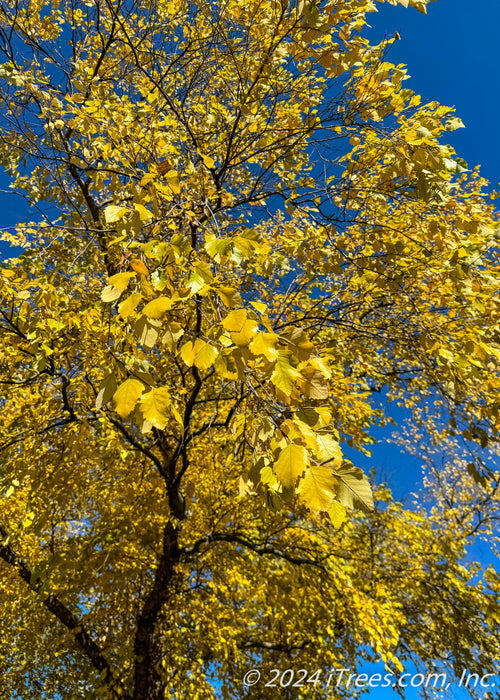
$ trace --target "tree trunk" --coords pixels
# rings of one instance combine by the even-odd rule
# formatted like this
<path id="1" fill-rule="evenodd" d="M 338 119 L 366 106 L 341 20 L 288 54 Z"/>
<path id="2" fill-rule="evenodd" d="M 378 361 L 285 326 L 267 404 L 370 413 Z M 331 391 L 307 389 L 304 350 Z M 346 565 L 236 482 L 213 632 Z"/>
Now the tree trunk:
<path id="1" fill-rule="evenodd" d="M 179 559 L 179 551 L 176 531 L 172 523 L 168 521 L 164 530 L 162 555 L 159 561 L 153 586 L 145 601 L 142 611 L 138 619 L 134 645 L 135 663 L 134 700 L 163 700 L 165 685 L 158 670 L 158 666 L 161 662 L 161 651 L 155 630 L 157 620 L 163 606 L 171 593 L 171 585 L 176 564 Z"/>

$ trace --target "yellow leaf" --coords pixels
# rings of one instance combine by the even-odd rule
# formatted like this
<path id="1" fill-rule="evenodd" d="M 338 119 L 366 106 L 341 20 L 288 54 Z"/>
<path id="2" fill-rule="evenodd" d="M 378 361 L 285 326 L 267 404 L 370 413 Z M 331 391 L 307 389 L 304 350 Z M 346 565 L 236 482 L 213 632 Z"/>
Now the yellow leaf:
<path id="1" fill-rule="evenodd" d="M 142 311 L 148 318 L 159 319 L 165 314 L 167 310 L 171 308 L 172 304 L 172 299 L 168 298 L 164 296 L 161 296 L 149 302 L 142 310 Z"/>
<path id="2" fill-rule="evenodd" d="M 342 462 L 342 452 L 339 443 L 330 436 L 330 435 L 322 433 L 316 433 L 316 441 L 318 445 L 317 457 L 323 462 L 335 465 L 335 467 L 339 467 Z"/>
<path id="3" fill-rule="evenodd" d="M 241 305 L 242 301 L 239 291 L 231 287 L 219 287 L 215 290 L 219 296 L 224 304 L 229 308 L 233 308 Z"/>
<path id="4" fill-rule="evenodd" d="M 247 311 L 244 309 L 238 309 L 230 312 L 223 321 L 222 326 L 227 330 L 231 332 L 235 332 L 240 331 L 247 319 Z"/>
<path id="5" fill-rule="evenodd" d="M 101 300 L 104 302 L 109 303 L 117 300 L 122 294 L 122 290 L 117 288 L 112 285 L 108 285 L 101 291 Z"/>
<path id="6" fill-rule="evenodd" d="M 345 507 L 341 503 L 334 501 L 331 505 L 328 511 L 329 516 L 332 523 L 336 528 L 340 527 L 345 520 L 347 515 Z"/>
<path id="7" fill-rule="evenodd" d="M 174 419 L 182 426 L 184 425 L 184 422 L 182 417 L 176 407 L 172 404 L 171 408 L 171 412 Z"/>
<path id="8" fill-rule="evenodd" d="M 137 306 L 143 297 L 138 293 L 134 293 L 129 296 L 123 301 L 119 304 L 118 309 L 119 315 L 124 319 L 128 318 L 129 316 L 133 314 Z"/>
<path id="9" fill-rule="evenodd" d="M 322 373 L 313 367 L 309 366 L 301 369 L 301 374 L 304 378 L 304 380 L 300 379 L 299 384 L 300 391 L 310 398 L 324 400 L 328 398 L 329 393 L 326 381 Z"/>
<path id="10" fill-rule="evenodd" d="M 178 322 L 173 322 L 169 324 L 169 325 L 162 339 L 163 344 L 165 345 L 170 352 L 174 352 L 177 342 L 184 332 L 184 331 Z"/>
<path id="11" fill-rule="evenodd" d="M 276 476 L 272 470 L 269 466 L 264 466 L 260 471 L 260 481 L 265 485 L 274 490 L 275 490 L 279 487 L 279 483 Z"/>
<path id="12" fill-rule="evenodd" d="M 143 383 L 134 378 L 130 377 L 118 387 L 113 396 L 113 400 L 115 403 L 115 411 L 124 419 L 131 413 L 138 401 L 144 389 Z"/>
<path id="13" fill-rule="evenodd" d="M 271 362 L 275 361 L 278 357 L 278 349 L 275 347 L 278 341 L 278 336 L 273 333 L 258 333 L 250 343 L 249 348 L 254 355 L 263 355 Z"/>
<path id="14" fill-rule="evenodd" d="M 244 380 L 244 366 L 238 354 L 237 349 L 232 351 L 222 351 L 218 356 L 215 362 L 215 369 L 218 376 L 228 379 L 233 380 L 239 379 Z"/>
<path id="15" fill-rule="evenodd" d="M 110 373 L 104 380 L 101 386 L 98 394 L 96 398 L 96 410 L 100 410 L 101 407 L 106 404 L 112 399 L 117 387 L 116 381 L 114 373 Z"/>
<path id="16" fill-rule="evenodd" d="M 222 324 L 224 328 L 230 332 L 232 341 L 235 345 L 242 346 L 248 345 L 257 331 L 258 327 L 258 323 L 252 319 L 248 319 L 247 311 L 244 309 L 238 309 L 230 312 L 224 320 Z"/>
<path id="17" fill-rule="evenodd" d="M 153 319 L 148 319 L 146 316 L 142 315 L 134 325 L 134 332 L 138 339 L 140 344 L 148 348 L 154 347 L 158 337 L 158 328 L 162 323 Z"/>
<path id="18" fill-rule="evenodd" d="M 168 184 L 170 188 L 174 194 L 180 194 L 181 189 L 180 184 L 179 174 L 176 170 L 171 170 L 166 173 L 168 180 Z"/>
<path id="19" fill-rule="evenodd" d="M 200 343 L 204 342 L 198 339 L 195 343 L 188 341 L 181 346 L 180 351 L 180 355 L 184 363 L 189 367 L 194 366 L 194 360 L 198 351 L 196 343 Z"/>
<path id="20" fill-rule="evenodd" d="M 154 290 L 149 280 L 144 274 L 139 275 L 140 281 L 140 288 L 141 292 L 145 298 L 151 299 L 154 295 Z"/>
<path id="21" fill-rule="evenodd" d="M 298 370 L 291 366 L 290 361 L 291 352 L 285 348 L 284 350 L 278 350 L 278 358 L 277 358 L 274 370 L 270 378 L 272 383 L 279 389 L 287 395 L 290 396 L 295 381 L 301 376 Z"/>
<path id="22" fill-rule="evenodd" d="M 209 156 L 203 154 L 202 158 L 204 165 L 208 168 L 214 168 L 215 164 L 215 163 L 214 159 Z"/>
<path id="23" fill-rule="evenodd" d="M 438 355 L 443 358 L 447 360 L 452 361 L 454 358 L 454 353 L 449 350 L 446 348 L 442 347 L 438 349 Z"/>
<path id="24" fill-rule="evenodd" d="M 134 203 L 134 206 L 139 215 L 141 221 L 145 221 L 149 220 L 153 218 L 153 214 L 145 207 L 141 204 L 137 203 Z"/>
<path id="25" fill-rule="evenodd" d="M 121 242 L 127 238 L 127 236 L 125 233 L 114 238 L 108 242 L 108 247 L 112 245 L 115 245 Z"/>
<path id="26" fill-rule="evenodd" d="M 299 476 L 301 476 L 308 465 L 308 457 L 307 450 L 302 445 L 290 444 L 282 450 L 273 468 L 276 475 L 283 486 L 288 487 L 294 487 Z"/>
<path id="27" fill-rule="evenodd" d="M 170 392 L 167 387 L 161 387 L 159 388 L 154 388 L 142 396 L 140 404 L 140 409 L 144 419 L 150 422 L 152 426 L 161 430 L 166 426 L 171 414 L 169 410 L 171 403 Z"/>
<path id="28" fill-rule="evenodd" d="M 426 3 L 427 0 L 412 0 L 412 7 L 413 7 L 419 11 L 424 14 L 427 14 Z"/>
<path id="29" fill-rule="evenodd" d="M 268 307 L 267 306 L 267 305 L 262 302 L 251 302 L 251 304 L 258 312 L 262 314 L 266 312 Z"/>
<path id="30" fill-rule="evenodd" d="M 149 276 L 149 270 L 142 261 L 138 258 L 133 258 L 130 262 L 130 266 L 138 275 L 142 275 Z"/>
<path id="31" fill-rule="evenodd" d="M 208 369 L 214 362 L 220 352 L 213 346 L 207 343 L 204 343 L 202 348 L 198 351 L 195 358 L 194 363 L 199 369 L 204 370 Z"/>
<path id="32" fill-rule="evenodd" d="M 331 468 L 324 466 L 310 466 L 306 471 L 300 483 L 298 490 L 301 499 L 310 510 L 314 512 L 327 511 L 331 504 L 335 494 L 337 485 L 337 480 L 334 475 Z"/>
<path id="33" fill-rule="evenodd" d="M 127 287 L 129 282 L 131 278 L 135 277 L 135 272 L 123 272 L 114 275 L 109 278 L 109 284 L 118 289 L 123 291 Z"/>
<path id="34" fill-rule="evenodd" d="M 460 118 L 456 117 L 452 117 L 445 122 L 445 127 L 446 131 L 453 131 L 460 128 L 465 128 L 465 126 L 463 122 Z"/>
<path id="35" fill-rule="evenodd" d="M 198 338 L 194 343 L 191 341 L 186 342 L 180 349 L 180 354 L 182 359 L 186 365 L 191 366 L 195 365 L 200 369 L 204 370 L 213 364 L 219 353 L 217 349 L 209 344 Z"/>
<path id="36" fill-rule="evenodd" d="M 347 464 L 336 469 L 334 473 L 338 478 L 338 483 L 336 496 L 341 503 L 349 507 L 356 507 L 366 512 L 373 510 L 373 498 L 369 482 L 366 476 L 362 470 L 351 465 Z"/>
<path id="37" fill-rule="evenodd" d="M 140 182 L 140 187 L 144 187 L 152 181 L 154 180 L 154 174 L 150 173 L 146 173 L 143 177 Z"/>
<path id="38" fill-rule="evenodd" d="M 108 224 L 114 223 L 124 217 L 129 211 L 126 207 L 124 207 L 117 205 L 109 205 L 104 211 L 105 222 Z"/>

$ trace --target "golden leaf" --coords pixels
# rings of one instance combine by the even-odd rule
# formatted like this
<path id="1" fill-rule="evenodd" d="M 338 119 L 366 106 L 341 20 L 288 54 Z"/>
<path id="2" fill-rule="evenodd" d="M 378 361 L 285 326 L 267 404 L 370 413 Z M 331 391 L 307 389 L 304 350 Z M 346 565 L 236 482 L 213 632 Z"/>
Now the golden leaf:
<path id="1" fill-rule="evenodd" d="M 139 275 L 149 276 L 149 271 L 145 264 L 138 258 L 134 258 L 130 260 L 130 266 L 138 276 Z"/>
<path id="2" fill-rule="evenodd" d="M 166 387 L 161 387 L 152 389 L 142 396 L 140 404 L 140 410 L 145 419 L 150 422 L 152 426 L 159 429 L 163 429 L 166 425 L 170 417 L 170 413 L 169 408 L 171 404 L 170 390 Z"/>
<path id="3" fill-rule="evenodd" d="M 303 446 L 295 444 L 289 444 L 281 452 L 278 458 L 274 464 L 273 470 L 276 475 L 283 486 L 288 487 L 292 487 L 296 484 L 298 477 L 302 475 L 309 463 L 307 451 Z"/>
<path id="4" fill-rule="evenodd" d="M 118 387 L 113 396 L 113 400 L 115 404 L 115 409 L 122 419 L 124 419 L 131 413 L 138 401 L 144 389 L 143 383 L 132 377 L 130 377 Z"/>
<path id="5" fill-rule="evenodd" d="M 163 317 L 167 310 L 171 308 L 173 301 L 169 298 L 164 296 L 160 296 L 155 299 L 151 301 L 142 309 L 142 313 L 146 315 L 149 318 L 155 319 L 159 319 Z"/>
<path id="6" fill-rule="evenodd" d="M 337 481 L 330 467 L 324 466 L 311 466 L 306 470 L 304 475 L 300 482 L 298 490 L 301 499 L 310 510 L 314 512 L 327 511 L 330 507 L 336 491 Z"/>
<path id="7" fill-rule="evenodd" d="M 101 291 L 101 299 L 103 302 L 110 303 L 117 300 L 121 295 L 123 291 L 112 285 L 108 285 Z"/>

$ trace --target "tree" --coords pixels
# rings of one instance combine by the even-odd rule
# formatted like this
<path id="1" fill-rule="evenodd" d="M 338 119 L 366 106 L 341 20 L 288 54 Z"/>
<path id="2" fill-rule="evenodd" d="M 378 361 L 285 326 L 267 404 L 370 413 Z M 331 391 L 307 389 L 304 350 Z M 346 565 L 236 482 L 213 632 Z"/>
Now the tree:
<path id="1" fill-rule="evenodd" d="M 453 524 L 439 511 L 405 510 L 382 488 L 374 505 L 368 478 L 355 464 L 355 451 L 369 453 L 372 426 L 390 424 L 390 401 L 404 402 L 423 430 L 431 418 L 448 432 L 485 447 L 498 440 L 498 253 L 496 214 L 483 189 L 485 184 L 439 137 L 463 125 L 450 108 L 425 103 L 402 85 L 407 73 L 385 59 L 393 39 L 371 47 L 362 34 L 366 13 L 376 9 L 371 0 L 185 2 L 178 0 L 3 1 L 0 18 L 2 97 L 1 161 L 32 219 L 2 233 L 20 254 L 2 264 L 0 369 L 4 418 L 0 431 L 1 466 L 2 681 L 6 697 L 55 698 L 276 697 L 276 687 L 242 686 L 244 672 L 256 665 L 270 681 L 272 668 L 356 667 L 364 659 L 381 659 L 397 674 L 409 659 L 430 668 L 491 670 L 498 655 L 498 576 L 488 569 L 482 583 L 460 563 L 472 535 L 468 519 Z M 332 697 L 319 675 L 307 685 L 278 690 L 282 697 Z M 473 463 L 478 488 L 495 489 L 495 470 Z M 425 12 L 425 0 L 399 1 Z M 350 698 L 351 690 L 339 683 L 333 693 Z"/>

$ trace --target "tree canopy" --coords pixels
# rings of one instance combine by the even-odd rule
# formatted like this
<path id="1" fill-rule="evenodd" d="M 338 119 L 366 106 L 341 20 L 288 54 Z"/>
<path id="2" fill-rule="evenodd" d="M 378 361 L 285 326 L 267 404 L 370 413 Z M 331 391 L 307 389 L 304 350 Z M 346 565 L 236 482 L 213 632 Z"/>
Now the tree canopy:
<path id="1" fill-rule="evenodd" d="M 0 433 L 1 688 L 6 698 L 275 698 L 276 688 L 241 684 L 246 669 L 259 667 L 269 680 L 271 669 L 356 668 L 366 660 L 381 660 L 396 676 L 409 663 L 459 676 L 463 668 L 489 673 L 499 655 L 499 578 L 493 567 L 464 566 L 463 558 L 475 536 L 494 536 L 500 479 L 495 463 L 499 436 L 500 336 L 498 219 L 484 180 L 446 145 L 446 133 L 464 126 L 452 109 L 423 101 L 405 86 L 406 67 L 389 63 L 392 37 L 373 47 L 362 32 L 377 3 L 370 0 L 199 0 L 2 0 L 0 13 L 1 93 L 0 161 L 22 203 L 22 221 L 1 234 L 16 249 L 0 270 L 0 376 L 3 416 Z M 406 406 L 428 470 L 428 502 L 404 508 L 358 467 L 356 455 L 369 454 L 374 428 L 391 430 L 393 402 Z M 351 688 L 314 683 L 279 689 L 280 697 L 352 697 Z M 427 0 L 390 0 L 424 12 Z"/>

